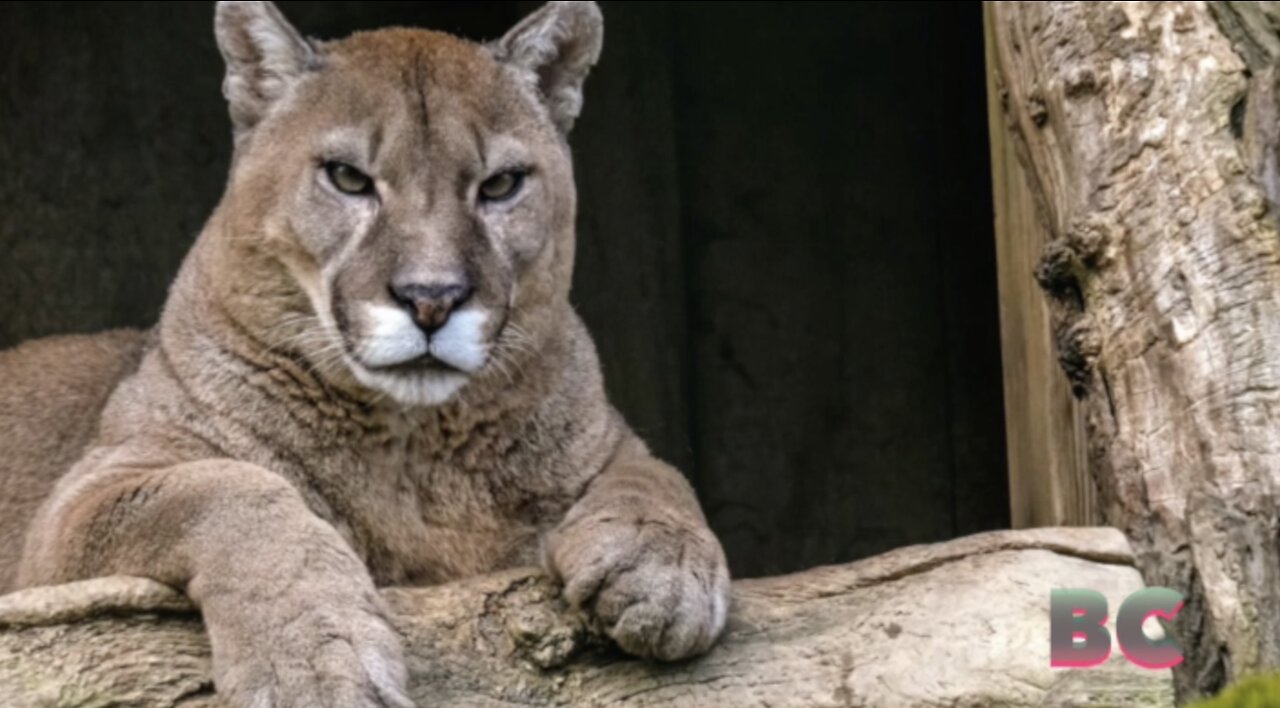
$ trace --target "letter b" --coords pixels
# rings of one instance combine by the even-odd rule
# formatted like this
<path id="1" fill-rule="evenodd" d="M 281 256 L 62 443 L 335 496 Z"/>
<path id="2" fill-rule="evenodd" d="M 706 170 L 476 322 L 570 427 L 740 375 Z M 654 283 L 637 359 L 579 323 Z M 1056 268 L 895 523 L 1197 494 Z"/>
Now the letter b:
<path id="1" fill-rule="evenodd" d="M 1050 612 L 1051 635 L 1050 662 L 1052 667 L 1086 668 L 1101 664 L 1109 658 L 1112 649 L 1111 636 L 1106 627 L 1108 608 L 1106 598 L 1096 591 L 1072 589 L 1053 589 L 1051 593 Z"/>

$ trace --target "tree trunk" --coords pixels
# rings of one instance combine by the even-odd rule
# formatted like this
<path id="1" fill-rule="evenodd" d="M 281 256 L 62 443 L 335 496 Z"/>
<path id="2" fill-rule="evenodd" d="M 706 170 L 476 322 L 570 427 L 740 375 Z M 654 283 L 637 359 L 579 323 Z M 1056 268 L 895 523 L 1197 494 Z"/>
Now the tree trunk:
<path id="1" fill-rule="evenodd" d="M 661 666 L 623 657 L 560 603 L 557 590 L 534 571 L 513 571 L 431 588 L 386 590 L 392 621 L 405 639 L 415 701 L 422 706 L 971 706 L 1168 706 L 1173 698 L 1169 674 L 1132 668 L 1116 651 L 1107 665 L 1088 671 L 1060 671 L 1049 668 L 1048 604 L 1051 587 L 1088 587 L 1104 593 L 1112 609 L 1142 584 L 1125 540 L 1114 529 L 1041 529 L 983 534 L 937 545 L 910 547 L 850 565 L 822 568 L 790 576 L 736 582 L 727 634 L 708 657 L 694 661 Z M 199 621 L 179 594 L 149 581 L 117 578 L 32 590 L 0 598 L 0 693 L 5 707 L 68 706 L 196 707 L 218 705 L 209 675 L 209 650 Z"/>
<path id="2" fill-rule="evenodd" d="M 1280 477 L 1280 241 L 1274 213 L 1278 193 L 1275 61 L 1280 51 L 1274 3 L 1004 2 L 991 4 L 1001 100 L 1052 238 L 1036 273 L 1050 300 L 1060 362 L 1085 407 L 1090 460 L 1107 520 L 1127 533 L 1147 584 L 1176 588 L 1188 597 L 1175 628 L 1187 658 L 1174 672 L 1179 699 L 1212 692 L 1245 673 L 1280 667 L 1280 558 L 1275 491 Z"/>

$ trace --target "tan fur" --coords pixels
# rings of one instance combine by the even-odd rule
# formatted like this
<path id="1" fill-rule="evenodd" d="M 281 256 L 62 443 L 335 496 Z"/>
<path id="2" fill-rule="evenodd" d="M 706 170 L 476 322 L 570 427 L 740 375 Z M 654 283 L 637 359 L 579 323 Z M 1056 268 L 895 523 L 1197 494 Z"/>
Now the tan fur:
<path id="1" fill-rule="evenodd" d="M 729 583 L 723 555 L 682 475 L 654 458 L 607 402 L 592 341 L 568 303 L 574 248 L 575 193 L 566 136 L 581 104 L 581 83 L 599 51 L 600 21 L 594 3 L 550 3 L 489 47 L 424 30 L 384 29 L 325 44 L 303 41 L 270 3 L 219 3 L 217 34 L 229 67 L 226 89 L 236 130 L 236 154 L 227 192 L 184 264 L 138 369 L 116 386 L 94 431 L 101 400 L 128 371 L 137 340 L 84 340 L 30 344 L 0 356 L 0 379 L 31 381 L 29 388 L 0 387 L 2 410 L 33 410 L 30 420 L 0 427 L 4 446 L 21 450 L 0 480 L 1 530 L 10 543 L 43 499 L 28 530 L 15 584 L 22 587 L 108 574 L 141 574 L 182 588 L 200 605 L 212 638 L 218 690 L 236 706 L 407 705 L 400 648 L 378 605 L 374 584 L 432 583 L 542 559 L 570 599 L 597 618 L 623 649 L 644 656 L 675 660 L 706 651 L 723 627 Z M 455 315 L 451 349 L 383 369 L 367 363 L 418 340 L 388 326 L 398 321 L 390 285 L 406 278 L 424 282 L 463 280 L 475 289 Z M 522 190 L 506 204 L 480 203 L 475 188 L 491 174 L 516 164 L 533 168 Z M 342 159 L 377 179 L 377 199 L 340 194 L 325 179 L 327 159 Z M 86 452 L 45 498 L 49 485 L 80 450 Z M 15 559 L 0 554 L 0 583 L 13 572 Z M 70 426 L 63 445 L 49 438 L 60 420 Z M 65 362 L 45 373 L 35 363 L 45 356 Z M 446 339 L 445 329 L 425 340 L 432 347 Z"/>
<path id="2" fill-rule="evenodd" d="M 61 336 L 27 342 L 10 350 L 0 351 L 0 460 L 0 594 L 10 589 L 22 549 L 21 541 L 37 508 L 47 497 L 60 477 L 82 456 L 95 435 L 99 417 L 112 390 L 137 367 L 145 342 L 145 334 L 123 330 L 92 336 Z"/>

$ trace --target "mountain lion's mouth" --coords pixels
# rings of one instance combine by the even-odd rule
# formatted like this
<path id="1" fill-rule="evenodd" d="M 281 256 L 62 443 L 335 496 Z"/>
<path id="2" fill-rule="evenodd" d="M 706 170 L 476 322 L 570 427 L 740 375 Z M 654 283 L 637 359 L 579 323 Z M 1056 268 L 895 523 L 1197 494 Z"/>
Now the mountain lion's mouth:
<path id="1" fill-rule="evenodd" d="M 467 371 L 440 359 L 429 353 L 427 353 L 403 362 L 386 365 L 376 366 L 370 366 L 361 362 L 361 364 L 371 371 L 386 374 L 411 375 L 425 373 L 447 373 L 469 375 Z"/>

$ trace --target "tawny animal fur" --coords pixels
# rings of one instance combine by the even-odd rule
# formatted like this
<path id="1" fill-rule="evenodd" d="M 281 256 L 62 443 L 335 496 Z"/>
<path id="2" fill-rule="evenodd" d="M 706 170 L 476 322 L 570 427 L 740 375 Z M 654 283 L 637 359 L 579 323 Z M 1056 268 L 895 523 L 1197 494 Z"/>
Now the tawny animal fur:
<path id="1" fill-rule="evenodd" d="M 593 342 L 568 302 L 574 250 L 575 193 L 567 135 L 582 105 L 582 85 L 601 48 L 602 20 L 594 2 L 550 2 L 492 45 L 482 45 L 426 30 L 386 29 L 332 42 L 306 40 L 267 2 L 221 2 L 217 8 L 217 38 L 229 68 L 224 88 L 234 125 L 235 153 L 228 189 L 176 277 L 160 322 L 153 331 L 37 341 L 0 354 L 0 587 L 18 588 L 111 574 L 148 576 L 182 589 L 200 606 L 212 641 L 217 689 L 234 706 L 407 706 L 401 648 L 378 603 L 374 585 L 432 583 L 539 560 L 563 583 L 566 597 L 595 617 L 626 652 L 671 660 L 705 652 L 721 632 L 727 608 L 728 576 L 723 554 L 683 476 L 652 456 L 606 400 Z M 404 283 L 465 283 L 472 288 L 438 331 L 420 330 L 395 289 Z M 348 194 L 330 170 L 339 161 L 370 177 L 369 191 Z M 482 196 L 505 173 L 518 187 L 501 200 Z"/>

